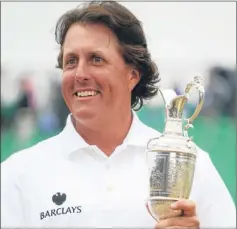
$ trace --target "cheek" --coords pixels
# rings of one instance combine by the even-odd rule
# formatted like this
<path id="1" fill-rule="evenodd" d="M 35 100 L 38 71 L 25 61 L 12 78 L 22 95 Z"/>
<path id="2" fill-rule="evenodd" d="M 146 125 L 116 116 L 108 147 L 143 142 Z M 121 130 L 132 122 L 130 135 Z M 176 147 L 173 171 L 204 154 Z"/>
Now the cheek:
<path id="1" fill-rule="evenodd" d="M 73 81 L 74 79 L 72 74 L 68 73 L 64 73 L 62 77 L 62 92 L 63 96 L 65 99 L 66 101 L 71 95 L 71 94 L 73 87 Z"/>
<path id="2" fill-rule="evenodd" d="M 64 89 L 68 88 L 73 85 L 73 77 L 72 73 L 70 73 L 66 72 L 68 73 L 63 73 L 62 78 L 62 88 Z"/>
<path id="3" fill-rule="evenodd" d="M 117 84 L 120 89 L 123 93 L 124 94 L 126 95 L 131 92 L 131 85 L 130 85 L 131 83 L 129 79 L 129 76 L 127 72 L 122 72 L 122 74 L 121 72 L 119 76 L 118 74 L 118 77 Z"/>
<path id="4" fill-rule="evenodd" d="M 116 101 L 114 100 L 116 100 L 120 107 L 121 103 L 124 104 L 124 103 L 129 97 L 131 93 L 129 89 L 128 81 L 126 77 L 123 75 L 118 74 L 117 76 L 116 74 L 116 80 L 113 80 L 110 85 L 110 96 L 111 94 L 110 100 Z"/>

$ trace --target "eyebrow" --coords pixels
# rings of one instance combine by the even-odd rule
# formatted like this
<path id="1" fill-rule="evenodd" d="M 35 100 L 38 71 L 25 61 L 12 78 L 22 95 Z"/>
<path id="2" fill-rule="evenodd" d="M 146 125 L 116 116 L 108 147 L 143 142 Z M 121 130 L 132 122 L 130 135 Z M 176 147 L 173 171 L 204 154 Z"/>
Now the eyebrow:
<path id="1" fill-rule="evenodd" d="M 69 51 L 71 52 L 65 53 L 63 53 L 63 55 L 65 58 L 73 56 L 77 56 L 77 54 L 73 52 Z"/>
<path id="2" fill-rule="evenodd" d="M 106 54 L 102 51 L 97 49 L 98 50 L 94 49 L 96 50 L 91 50 L 87 52 L 89 55 L 93 54 L 100 55 L 104 57 L 105 55 Z M 63 54 L 64 58 L 68 58 L 69 57 L 74 56 L 78 57 L 78 54 L 76 52 L 70 51 L 68 52 L 67 52 Z"/>

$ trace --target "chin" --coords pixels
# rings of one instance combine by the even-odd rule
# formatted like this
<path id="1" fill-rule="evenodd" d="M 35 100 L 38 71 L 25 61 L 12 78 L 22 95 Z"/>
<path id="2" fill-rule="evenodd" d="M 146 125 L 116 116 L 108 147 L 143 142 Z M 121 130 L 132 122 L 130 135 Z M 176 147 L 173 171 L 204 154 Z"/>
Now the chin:
<path id="1" fill-rule="evenodd" d="M 73 114 L 73 115 L 76 119 L 77 120 L 82 123 L 88 122 L 86 123 L 94 122 L 92 121 L 98 120 L 98 112 L 97 112 L 93 109 L 94 110 L 88 109 L 81 109 L 77 110 L 71 113 Z"/>

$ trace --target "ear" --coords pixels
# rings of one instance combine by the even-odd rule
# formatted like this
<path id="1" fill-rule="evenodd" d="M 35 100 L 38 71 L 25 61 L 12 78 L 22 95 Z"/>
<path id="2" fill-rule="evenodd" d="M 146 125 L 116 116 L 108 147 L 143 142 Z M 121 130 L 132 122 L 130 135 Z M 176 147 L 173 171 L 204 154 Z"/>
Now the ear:
<path id="1" fill-rule="evenodd" d="M 140 80 L 140 74 L 138 70 L 134 68 L 131 70 L 131 71 L 129 79 L 129 83 L 128 87 L 129 85 L 129 89 L 131 92 Z"/>

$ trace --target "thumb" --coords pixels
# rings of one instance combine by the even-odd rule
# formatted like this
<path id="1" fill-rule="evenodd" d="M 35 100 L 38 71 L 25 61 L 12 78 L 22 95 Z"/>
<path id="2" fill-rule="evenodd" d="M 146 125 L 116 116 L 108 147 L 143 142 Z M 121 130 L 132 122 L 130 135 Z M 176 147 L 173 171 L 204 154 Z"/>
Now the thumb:
<path id="1" fill-rule="evenodd" d="M 194 216 L 196 213 L 196 208 L 195 203 L 191 200 L 181 199 L 183 200 L 179 200 L 171 204 L 171 208 L 174 210 L 182 210 L 184 216 Z"/>

